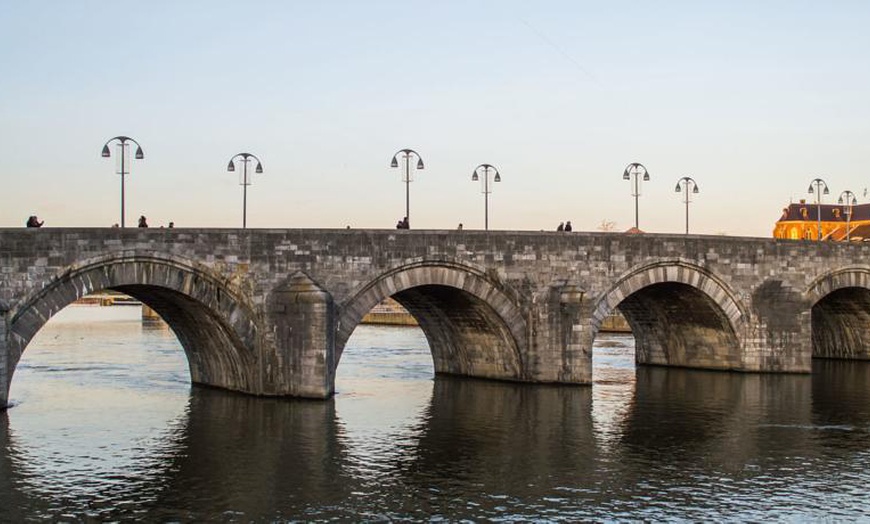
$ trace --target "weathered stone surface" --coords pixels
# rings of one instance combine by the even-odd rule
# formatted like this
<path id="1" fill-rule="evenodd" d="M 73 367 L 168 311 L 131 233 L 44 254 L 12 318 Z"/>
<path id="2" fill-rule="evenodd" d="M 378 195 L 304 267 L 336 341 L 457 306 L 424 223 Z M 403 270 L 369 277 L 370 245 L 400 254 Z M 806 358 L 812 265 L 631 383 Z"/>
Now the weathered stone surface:
<path id="1" fill-rule="evenodd" d="M 636 333 L 639 363 L 746 371 L 809 372 L 811 357 L 868 358 L 870 339 L 870 245 L 722 237 L 593 233 L 373 230 L 44 229 L 0 229 L 0 405 L 4 405 L 15 366 L 32 337 L 56 312 L 83 295 L 104 289 L 117 289 L 143 300 L 170 323 L 186 351 L 193 382 L 259 395 L 330 397 L 344 345 L 365 313 L 384 297 L 393 296 L 417 317 L 430 343 L 437 372 L 530 382 L 590 383 L 593 342 L 603 319 L 619 308 Z"/>

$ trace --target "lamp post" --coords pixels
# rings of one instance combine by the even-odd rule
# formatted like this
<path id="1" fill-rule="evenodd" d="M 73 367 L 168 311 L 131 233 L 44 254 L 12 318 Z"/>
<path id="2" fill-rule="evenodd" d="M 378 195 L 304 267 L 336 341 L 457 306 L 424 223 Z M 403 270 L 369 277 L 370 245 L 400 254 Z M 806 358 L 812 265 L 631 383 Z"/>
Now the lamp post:
<path id="1" fill-rule="evenodd" d="M 128 141 L 136 144 L 137 148 L 135 152 L 135 157 L 138 161 L 144 158 L 144 153 L 139 143 L 132 138 L 125 136 L 116 136 L 107 141 L 102 149 L 101 156 L 107 158 L 111 156 L 109 144 L 115 141 L 120 153 L 120 171 L 117 173 L 121 175 L 121 220 L 120 224 L 122 228 L 125 227 L 125 175 L 129 173 L 126 169 L 126 153 L 128 146 Z"/>
<path id="2" fill-rule="evenodd" d="M 853 192 L 849 190 L 844 190 L 838 198 L 838 204 L 847 206 L 843 210 L 843 212 L 846 216 L 846 241 L 850 242 L 850 221 L 852 213 L 852 206 L 857 205 L 857 199 Z"/>
<path id="3" fill-rule="evenodd" d="M 479 174 L 482 175 L 482 189 L 485 199 L 485 230 L 488 230 L 488 196 L 491 191 L 489 180 L 491 170 L 494 174 L 493 182 L 500 182 L 501 178 L 497 168 L 487 163 L 479 165 L 475 168 L 472 174 L 472 181 L 477 181 L 480 179 Z"/>
<path id="4" fill-rule="evenodd" d="M 410 162 L 411 157 L 416 156 L 417 160 L 416 169 L 420 170 L 424 169 L 424 164 L 422 159 L 416 151 L 405 148 L 407 149 L 402 149 L 395 153 L 391 161 L 391 168 L 395 168 L 399 167 L 398 157 L 401 155 L 403 157 L 405 170 L 403 176 L 403 180 L 406 186 L 406 206 L 405 217 L 410 223 L 409 200 L 409 184 L 412 179 L 411 177 Z"/>
<path id="5" fill-rule="evenodd" d="M 808 193 L 816 193 L 817 215 L 818 224 L 817 239 L 820 241 L 822 237 L 821 224 L 821 196 L 830 194 L 826 182 L 820 178 L 816 178 L 809 184 Z"/>
<path id="6" fill-rule="evenodd" d="M 689 235 L 689 213 L 690 193 L 690 186 L 691 188 L 691 193 L 695 194 L 699 194 L 699 188 L 695 180 L 687 175 L 678 180 L 675 188 L 675 192 L 684 192 L 684 201 L 686 209 L 685 230 L 685 234 Z"/>
<path id="7" fill-rule="evenodd" d="M 639 230 L 639 209 L 638 198 L 640 195 L 640 190 L 639 179 L 642 175 L 643 181 L 649 181 L 650 179 L 649 173 L 643 165 L 639 163 L 631 163 L 625 168 L 622 179 L 629 180 L 634 176 L 634 182 L 632 194 L 635 199 L 635 228 Z"/>
<path id="8" fill-rule="evenodd" d="M 243 229 L 246 228 L 246 198 L 247 186 L 252 184 L 248 176 L 248 165 L 251 160 L 256 160 L 257 164 L 255 170 L 255 172 L 259 174 L 263 173 L 263 169 L 262 164 L 259 158 L 252 154 L 246 152 L 237 154 L 230 159 L 226 170 L 230 172 L 235 172 L 235 164 L 236 160 L 241 161 L 243 168 L 243 172 L 240 183 L 243 187 Z"/>

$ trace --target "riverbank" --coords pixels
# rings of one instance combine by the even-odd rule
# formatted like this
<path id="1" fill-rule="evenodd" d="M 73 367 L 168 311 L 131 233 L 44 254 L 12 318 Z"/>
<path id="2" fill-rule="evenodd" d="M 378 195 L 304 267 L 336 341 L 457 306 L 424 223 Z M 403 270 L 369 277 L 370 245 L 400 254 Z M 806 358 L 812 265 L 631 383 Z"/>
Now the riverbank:
<path id="1" fill-rule="evenodd" d="M 410 326 L 418 326 L 416 319 L 395 300 L 388 298 L 374 307 L 370 312 L 363 317 L 361 323 L 371 325 Z M 631 330 L 625 318 L 618 312 L 614 312 L 603 321 L 599 331 L 605 333 L 631 333 Z"/>

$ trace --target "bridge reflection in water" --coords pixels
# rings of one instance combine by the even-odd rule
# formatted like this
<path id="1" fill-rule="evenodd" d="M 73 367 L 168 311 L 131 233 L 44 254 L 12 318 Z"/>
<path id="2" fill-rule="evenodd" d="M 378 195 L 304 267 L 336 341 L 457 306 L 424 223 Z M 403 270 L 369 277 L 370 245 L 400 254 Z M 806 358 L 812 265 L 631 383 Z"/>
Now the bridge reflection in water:
<path id="1" fill-rule="evenodd" d="M 83 518 L 103 520 L 142 518 L 149 520 L 422 519 L 437 515 L 452 519 L 614 519 L 715 518 L 743 520 L 864 516 L 870 508 L 862 491 L 870 479 L 870 364 L 861 362 L 816 362 L 813 375 L 752 375 L 665 368 L 633 368 L 631 340 L 617 337 L 599 341 L 594 387 L 532 386 L 432 376 L 430 357 L 424 343 L 400 339 L 409 349 L 395 349 L 397 337 L 385 340 L 361 328 L 359 347 L 347 352 L 336 398 L 324 402 L 282 399 L 259 399 L 195 386 L 188 392 L 182 376 L 155 387 L 129 377 L 165 373 L 165 363 L 141 364 L 120 358 L 112 366 L 96 370 L 95 393 L 121 400 L 117 413 L 108 409 L 83 425 L 65 424 L 39 428 L 29 412 L 39 391 L 23 387 L 39 374 L 48 381 L 55 372 L 25 360 L 15 406 L 0 417 L 0 506 L 8 520 Z M 131 437 L 130 457 L 118 462 L 110 444 L 98 467 L 99 446 L 83 451 L 76 441 L 104 439 L 107 434 Z M 126 408 L 144 423 L 131 431 L 119 414 Z M 149 423 L 162 428 L 148 439 L 139 434 Z M 107 375 L 119 380 L 120 394 L 106 385 Z"/>

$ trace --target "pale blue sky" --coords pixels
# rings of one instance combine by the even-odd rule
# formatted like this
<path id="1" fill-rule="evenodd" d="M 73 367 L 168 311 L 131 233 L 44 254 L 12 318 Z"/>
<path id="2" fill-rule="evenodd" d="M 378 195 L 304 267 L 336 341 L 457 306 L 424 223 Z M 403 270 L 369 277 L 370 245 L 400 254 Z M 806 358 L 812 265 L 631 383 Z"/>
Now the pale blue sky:
<path id="1" fill-rule="evenodd" d="M 494 229 L 550 229 L 569 218 L 578 230 L 595 230 L 605 218 L 624 230 L 634 224 L 634 202 L 622 172 L 628 162 L 643 162 L 652 174 L 640 200 L 640 228 L 653 232 L 683 232 L 684 208 L 673 187 L 681 176 L 693 175 L 702 190 L 691 206 L 692 232 L 768 236 L 785 203 L 804 197 L 810 180 L 821 175 L 830 185 L 832 202 L 844 188 L 861 195 L 870 178 L 862 169 L 870 152 L 870 3 L 857 1 L 613 2 L 420 2 L 0 1 L 0 144 L 2 188 L 0 227 L 19 227 L 34 212 L 54 226 L 107 226 L 119 221 L 119 181 L 112 161 L 99 157 L 104 142 L 115 135 L 131 135 L 143 145 L 146 160 L 134 163 L 127 179 L 127 224 L 145 213 L 153 227 L 173 220 L 180 227 L 236 227 L 241 225 L 242 188 L 225 166 L 232 155 L 246 150 L 261 157 L 266 173 L 254 176 L 248 195 L 248 227 L 392 227 L 404 213 L 405 187 L 389 160 L 398 149 L 410 146 L 421 153 L 427 165 L 411 185 L 411 219 L 413 228 L 482 228 L 484 201 L 470 173 L 480 162 L 497 165 L 503 179 L 490 194 L 490 226 Z"/>

